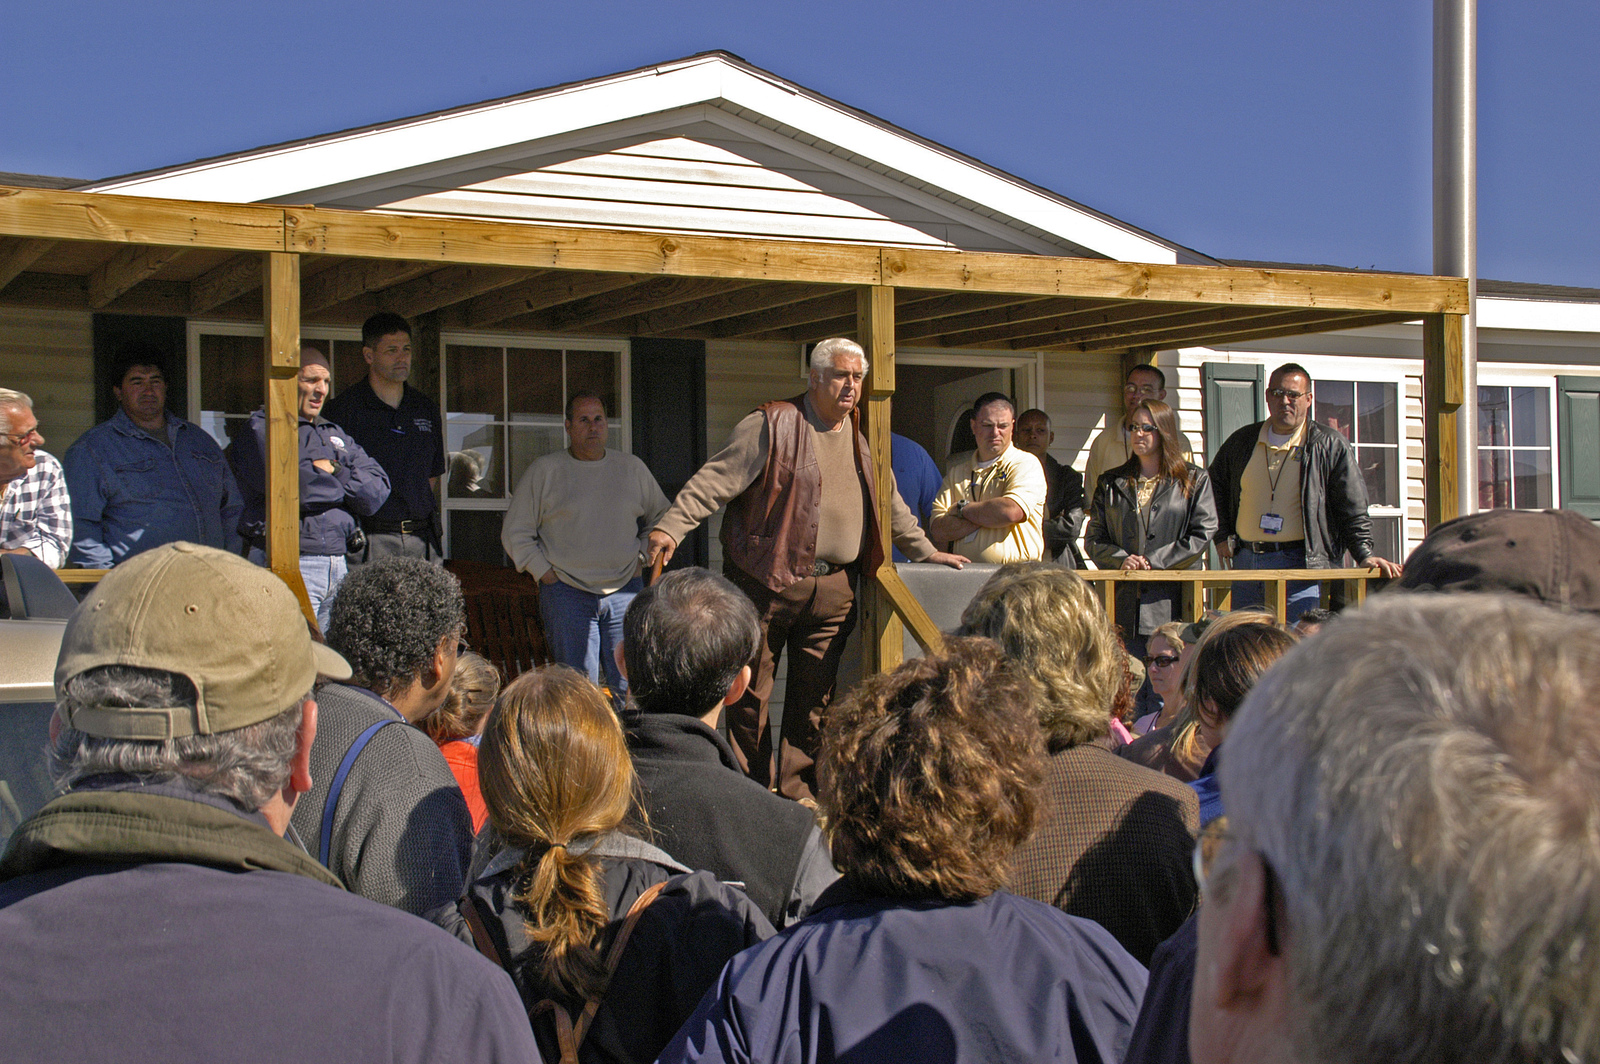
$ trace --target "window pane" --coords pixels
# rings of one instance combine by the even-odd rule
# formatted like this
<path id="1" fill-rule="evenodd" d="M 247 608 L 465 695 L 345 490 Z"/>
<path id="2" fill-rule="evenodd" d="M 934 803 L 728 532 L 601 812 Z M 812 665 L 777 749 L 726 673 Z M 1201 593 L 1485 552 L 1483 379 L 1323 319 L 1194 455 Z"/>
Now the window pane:
<path id="1" fill-rule="evenodd" d="M 1358 392 L 1357 412 L 1358 416 L 1357 441 L 1366 444 L 1381 443 L 1398 444 L 1398 412 L 1396 398 L 1396 386 L 1390 383 L 1374 382 L 1361 382 L 1357 386 Z"/>
<path id="2" fill-rule="evenodd" d="M 583 391 L 593 392 L 599 396 L 610 418 L 617 419 L 620 409 L 617 393 L 617 367 L 618 357 L 615 352 L 567 351 L 567 396 Z"/>
<path id="3" fill-rule="evenodd" d="M 1478 446 L 1504 446 L 1510 443 L 1509 415 L 1509 389 L 1504 387 L 1480 386 L 1478 390 Z"/>
<path id="4" fill-rule="evenodd" d="M 1511 442 L 1517 446 L 1549 447 L 1551 443 L 1549 417 L 1549 390 L 1544 388 L 1519 388 L 1511 388 L 1512 428 Z"/>
<path id="5" fill-rule="evenodd" d="M 518 423 L 509 428 L 510 452 L 509 484 L 514 489 L 529 464 L 538 457 L 560 450 L 566 445 L 564 430 L 560 417 L 545 417 L 542 425 Z"/>
<path id="6" fill-rule="evenodd" d="M 332 384 L 335 395 L 368 376 L 368 367 L 362 353 L 362 343 L 358 340 L 319 341 L 317 345 L 332 344 Z"/>
<path id="7" fill-rule="evenodd" d="M 1358 464 L 1361 469 L 1370 505 L 1399 506 L 1399 475 L 1398 450 L 1394 448 L 1359 446 L 1356 450 Z"/>
<path id="8" fill-rule="evenodd" d="M 1546 508 L 1552 505 L 1552 484 L 1550 451 L 1540 450 L 1519 450 L 1512 451 L 1513 503 L 1517 508 L 1528 509 Z"/>
<path id="9" fill-rule="evenodd" d="M 504 513 L 499 510 L 451 510 L 449 522 L 449 542 L 446 553 L 451 559 L 478 561 L 494 565 L 509 565 L 499 539 Z"/>
<path id="10" fill-rule="evenodd" d="M 1400 518 L 1396 516 L 1373 516 L 1371 520 L 1374 553 L 1380 557 L 1396 561 L 1404 556 L 1400 540 Z"/>
<path id="11" fill-rule="evenodd" d="M 473 347 L 458 345 L 447 345 L 447 409 L 451 412 L 486 414 L 497 419 L 503 418 L 503 368 L 502 349 L 495 347 Z"/>
<path id="12" fill-rule="evenodd" d="M 1479 509 L 1511 507 L 1511 482 L 1508 452 L 1501 450 L 1479 449 L 1478 458 Z"/>
<path id="13" fill-rule="evenodd" d="M 1346 381 L 1320 381 L 1315 386 L 1315 408 L 1313 414 L 1314 419 L 1327 425 L 1344 435 L 1348 439 L 1354 441 L 1355 391 L 1353 383 Z"/>
<path id="14" fill-rule="evenodd" d="M 504 461 L 503 426 L 494 423 L 485 415 L 451 413 L 447 415 L 446 434 L 449 480 L 447 492 L 449 498 L 505 496 L 503 467 Z"/>
<path id="15" fill-rule="evenodd" d="M 555 415 L 559 423 L 564 415 L 565 393 L 563 383 L 562 354 L 557 350 L 507 349 L 510 412 L 509 421 L 523 420 L 532 415 Z"/>
<path id="16" fill-rule="evenodd" d="M 247 415 L 264 404 L 263 341 L 261 337 L 202 334 L 199 343 L 201 374 L 202 410 L 226 414 Z"/>

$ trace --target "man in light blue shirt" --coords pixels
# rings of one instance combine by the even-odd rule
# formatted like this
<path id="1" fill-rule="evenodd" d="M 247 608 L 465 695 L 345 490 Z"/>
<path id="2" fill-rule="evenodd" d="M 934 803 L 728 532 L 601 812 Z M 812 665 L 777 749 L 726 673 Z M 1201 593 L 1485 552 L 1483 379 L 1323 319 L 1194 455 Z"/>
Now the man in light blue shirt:
<path id="1" fill-rule="evenodd" d="M 85 433 L 67 451 L 63 461 L 73 508 L 73 541 L 68 560 L 85 568 L 110 568 L 129 557 L 165 543 L 184 540 L 239 553 L 241 544 L 237 526 L 243 500 L 220 447 L 204 429 L 166 411 L 166 381 L 161 353 L 148 345 L 133 345 L 115 365 L 113 393 L 121 407 L 112 418 Z"/>

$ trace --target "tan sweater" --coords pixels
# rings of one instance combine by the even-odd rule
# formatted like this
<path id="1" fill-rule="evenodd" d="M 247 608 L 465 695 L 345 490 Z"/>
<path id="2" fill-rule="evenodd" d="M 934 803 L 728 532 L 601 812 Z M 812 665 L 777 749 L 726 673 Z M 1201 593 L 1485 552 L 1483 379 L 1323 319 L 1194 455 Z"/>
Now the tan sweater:
<path id="1" fill-rule="evenodd" d="M 655 526 L 679 543 L 703 521 L 754 483 L 765 468 L 770 448 L 765 416 L 758 410 L 747 415 L 735 427 L 723 449 L 707 461 L 678 494 L 668 512 Z M 837 564 L 855 560 L 860 554 L 865 498 L 851 453 L 849 421 L 844 422 L 837 430 L 830 430 L 816 417 L 808 399 L 803 412 L 815 434 L 813 442 L 822 474 L 823 492 L 820 508 L 817 558 Z M 894 544 L 912 561 L 924 561 L 936 551 L 899 495 L 891 474 L 889 484 L 879 488 L 891 492 L 891 535 Z"/>

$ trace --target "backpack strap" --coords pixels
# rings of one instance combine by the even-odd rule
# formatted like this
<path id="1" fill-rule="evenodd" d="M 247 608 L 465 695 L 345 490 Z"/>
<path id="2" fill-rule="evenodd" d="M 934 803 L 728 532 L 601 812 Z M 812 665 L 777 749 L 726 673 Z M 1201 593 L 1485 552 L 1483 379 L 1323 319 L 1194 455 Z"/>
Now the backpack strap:
<path id="1" fill-rule="evenodd" d="M 500 967 L 509 971 L 509 967 L 489 934 L 485 923 L 472 898 L 469 893 L 457 902 L 458 910 L 468 924 L 475 944 L 480 953 Z"/>
<path id="2" fill-rule="evenodd" d="M 385 725 L 402 723 L 397 718 L 387 718 L 369 726 L 359 734 L 344 755 L 332 780 L 325 803 L 320 827 L 318 860 L 325 867 L 329 867 L 335 811 L 346 779 L 360 753 L 376 733 Z"/>
<path id="3" fill-rule="evenodd" d="M 606 987 L 588 999 L 575 1025 L 565 1008 L 552 999 L 541 1000 L 533 1009 L 531 1015 L 550 1012 L 555 1023 L 562 1064 L 578 1064 L 578 1053 L 618 966 L 622 955 L 631 934 L 645 910 L 658 898 L 669 881 L 664 881 L 649 888 L 638 897 L 630 908 L 605 958 Z"/>

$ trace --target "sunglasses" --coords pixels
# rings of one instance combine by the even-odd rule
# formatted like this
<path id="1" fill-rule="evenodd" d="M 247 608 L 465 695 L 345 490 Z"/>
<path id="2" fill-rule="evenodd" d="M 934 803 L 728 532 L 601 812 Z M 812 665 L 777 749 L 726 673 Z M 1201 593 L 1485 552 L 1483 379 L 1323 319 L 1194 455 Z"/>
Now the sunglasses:
<path id="1" fill-rule="evenodd" d="M 1177 664 L 1181 658 L 1177 655 L 1162 654 L 1146 658 L 1147 665 L 1151 667 L 1169 668 Z"/>

